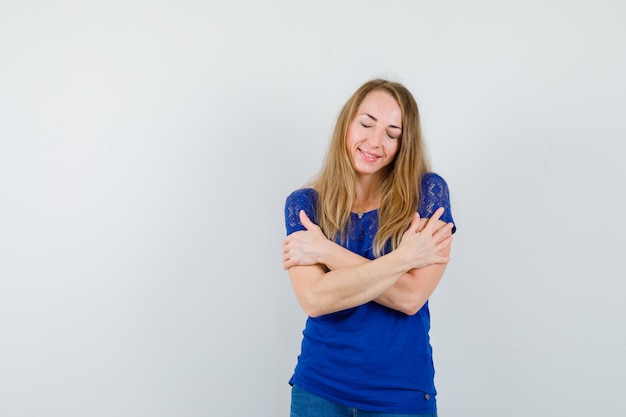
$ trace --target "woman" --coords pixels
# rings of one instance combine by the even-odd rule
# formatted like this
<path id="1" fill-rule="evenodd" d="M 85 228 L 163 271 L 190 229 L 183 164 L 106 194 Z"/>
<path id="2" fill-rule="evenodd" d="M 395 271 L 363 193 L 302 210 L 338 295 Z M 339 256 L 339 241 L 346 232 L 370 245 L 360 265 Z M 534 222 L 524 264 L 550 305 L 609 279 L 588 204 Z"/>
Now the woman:
<path id="1" fill-rule="evenodd" d="M 288 271 L 296 297 L 308 317 L 297 366 L 290 382 L 292 389 L 291 416 L 409 416 L 436 415 L 436 407 L 432 353 L 428 335 L 430 323 L 427 301 L 440 280 L 449 261 L 453 227 L 447 185 L 439 175 L 430 172 L 422 138 L 417 104 L 409 91 L 402 84 L 378 79 L 367 82 L 356 91 L 340 112 L 323 168 L 311 187 L 295 191 L 287 198 L 285 210 L 287 233 L 283 246 L 283 267 Z"/>

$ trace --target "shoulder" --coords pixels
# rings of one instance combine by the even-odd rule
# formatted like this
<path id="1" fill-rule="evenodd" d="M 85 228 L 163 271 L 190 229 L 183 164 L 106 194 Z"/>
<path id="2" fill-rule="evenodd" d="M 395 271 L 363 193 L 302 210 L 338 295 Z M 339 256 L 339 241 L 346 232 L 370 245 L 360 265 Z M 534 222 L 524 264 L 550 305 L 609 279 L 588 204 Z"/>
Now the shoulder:
<path id="1" fill-rule="evenodd" d="M 421 200 L 430 200 L 445 201 L 449 200 L 449 190 L 448 185 L 444 178 L 438 174 L 433 172 L 430 172 L 423 175 L 421 181 Z"/>
<path id="2" fill-rule="evenodd" d="M 294 231 L 303 230 L 306 228 L 300 223 L 299 214 L 302 209 L 314 223 L 317 223 L 316 208 L 318 194 L 313 188 L 303 188 L 293 192 L 287 197 L 284 210 L 287 234 L 293 233 Z"/>
<path id="3" fill-rule="evenodd" d="M 430 217 L 438 208 L 443 207 L 445 210 L 441 218 L 442 221 L 453 222 L 448 185 L 444 179 L 438 173 L 430 172 L 423 175 L 421 181 L 421 187 L 420 200 L 418 210 L 421 217 Z"/>
<path id="4" fill-rule="evenodd" d="M 422 176 L 421 183 L 422 191 L 426 191 L 431 192 L 439 190 L 447 190 L 448 186 L 446 182 L 443 177 L 436 173 L 432 172 L 428 172 Z"/>
<path id="5" fill-rule="evenodd" d="M 315 204 L 317 200 L 318 196 L 317 191 L 312 188 L 303 188 L 292 192 L 293 193 L 289 194 L 286 200 L 287 205 L 294 204 Z"/>

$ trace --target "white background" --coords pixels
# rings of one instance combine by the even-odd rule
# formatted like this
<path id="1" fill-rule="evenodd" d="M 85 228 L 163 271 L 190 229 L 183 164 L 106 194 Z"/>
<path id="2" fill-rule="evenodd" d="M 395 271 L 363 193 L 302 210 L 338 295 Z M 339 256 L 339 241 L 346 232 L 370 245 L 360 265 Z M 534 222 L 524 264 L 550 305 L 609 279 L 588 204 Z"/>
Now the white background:
<path id="1" fill-rule="evenodd" d="M 44 416 L 288 416 L 289 379 L 295 365 L 304 319 L 280 263 L 284 198 L 318 172 L 338 109 L 358 86 L 372 77 L 388 77 L 408 85 L 419 103 L 433 166 L 449 183 L 457 232 L 450 266 L 431 303 L 440 416 L 626 415 L 626 328 L 624 245 L 626 126 L 626 4 L 622 1 L 145 1 L 2 1 L 0 8 L 0 416 Z"/>

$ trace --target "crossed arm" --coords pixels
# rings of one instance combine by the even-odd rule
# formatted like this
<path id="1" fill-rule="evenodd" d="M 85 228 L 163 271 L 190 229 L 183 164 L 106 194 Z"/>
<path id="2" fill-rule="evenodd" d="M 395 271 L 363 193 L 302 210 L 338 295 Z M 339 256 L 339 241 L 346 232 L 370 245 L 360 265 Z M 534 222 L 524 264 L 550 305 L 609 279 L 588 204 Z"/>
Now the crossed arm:
<path id="1" fill-rule="evenodd" d="M 306 313 L 312 317 L 327 314 L 373 301 L 409 315 L 415 314 L 426 302 L 438 284 L 449 261 L 452 224 L 439 221 L 444 209 L 439 209 L 428 219 L 420 219 L 417 213 L 408 230 L 404 233 L 400 245 L 393 251 L 374 260 L 370 260 L 352 252 L 326 238 L 319 227 L 310 221 L 304 212 L 300 212 L 300 219 L 306 230 L 293 233 L 286 238 L 283 244 L 283 267 L 288 270 L 297 299 Z"/>

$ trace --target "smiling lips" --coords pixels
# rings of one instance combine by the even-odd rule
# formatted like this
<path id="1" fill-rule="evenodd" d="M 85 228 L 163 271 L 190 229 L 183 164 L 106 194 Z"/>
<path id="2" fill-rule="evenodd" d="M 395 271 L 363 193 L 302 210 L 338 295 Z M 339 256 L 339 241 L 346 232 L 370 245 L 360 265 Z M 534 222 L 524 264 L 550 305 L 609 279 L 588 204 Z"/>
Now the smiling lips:
<path id="1" fill-rule="evenodd" d="M 375 162 L 379 157 L 378 155 L 372 154 L 365 151 L 359 148 L 359 150 L 363 159 L 368 162 Z"/>

